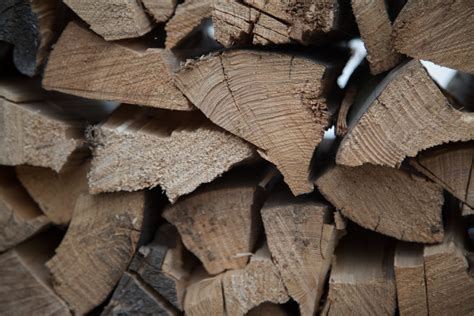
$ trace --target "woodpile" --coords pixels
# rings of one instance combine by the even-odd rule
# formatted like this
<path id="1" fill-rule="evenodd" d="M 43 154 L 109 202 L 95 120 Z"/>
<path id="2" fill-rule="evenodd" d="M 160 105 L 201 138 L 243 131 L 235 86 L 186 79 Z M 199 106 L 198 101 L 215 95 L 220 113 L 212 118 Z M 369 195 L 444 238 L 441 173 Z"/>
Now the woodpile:
<path id="1" fill-rule="evenodd" d="M 0 11 L 0 315 L 248 315 L 252 316 L 319 315 L 473 315 L 474 309 L 474 169 L 474 6 L 470 1 L 306 0 L 3 0 Z M 444 79 L 431 70 L 438 65 L 442 75 Z"/>

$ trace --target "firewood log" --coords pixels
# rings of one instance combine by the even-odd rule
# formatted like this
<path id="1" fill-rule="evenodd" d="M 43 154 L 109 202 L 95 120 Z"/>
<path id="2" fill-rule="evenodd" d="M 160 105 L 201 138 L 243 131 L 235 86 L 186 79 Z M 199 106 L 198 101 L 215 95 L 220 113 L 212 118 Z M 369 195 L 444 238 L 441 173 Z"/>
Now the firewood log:
<path id="1" fill-rule="evenodd" d="M 400 52 L 414 58 L 432 61 L 437 64 L 474 74 L 474 64 L 472 52 L 474 48 L 474 8 L 471 2 L 466 0 L 454 1 L 435 0 L 431 1 L 417 0 L 409 0 L 395 21 L 393 34 L 394 38 L 395 48 Z"/>
<path id="2" fill-rule="evenodd" d="M 184 96 L 174 85 L 171 73 L 173 68 L 177 67 L 178 61 L 171 52 L 156 48 L 142 48 L 140 44 L 133 45 L 128 42 L 108 42 L 83 27 L 75 22 L 71 22 L 62 34 L 51 54 L 44 76 L 43 85 L 45 89 L 58 91 L 88 98 L 121 102 L 175 110 L 192 110 L 191 106 Z"/>
<path id="3" fill-rule="evenodd" d="M 177 73 L 177 85 L 186 96 L 214 123 L 257 146 L 261 156 L 275 164 L 283 174 L 285 179 L 294 194 L 300 194 L 312 191 L 314 186 L 308 181 L 309 166 L 315 148 L 320 142 L 329 123 L 329 116 L 326 104 L 327 89 L 330 84 L 333 67 L 313 59 L 292 55 L 258 51 L 236 50 L 208 56 L 197 61 L 188 62 L 184 68 Z"/>
<path id="4" fill-rule="evenodd" d="M 176 201 L 178 197 L 194 191 L 200 184 L 210 182 L 235 165 L 256 156 L 253 148 L 247 143 L 219 128 L 212 126 L 200 112 L 181 112 L 140 108 L 126 104 L 115 111 L 108 120 L 91 130 L 89 139 L 93 147 L 93 158 L 89 178 L 90 192 L 95 193 L 124 190 L 132 191 L 160 185 L 172 202 Z"/>
<path id="5" fill-rule="evenodd" d="M 140 0 L 148 13 L 154 18 L 155 22 L 165 22 L 169 20 L 173 16 L 178 0 Z"/>
<path id="6" fill-rule="evenodd" d="M 187 288 L 185 297 L 184 306 L 185 314 L 191 316 L 225 315 L 224 300 L 222 284 L 223 273 L 213 277 L 211 277 L 202 270 L 194 271 L 192 284 Z"/>
<path id="7" fill-rule="evenodd" d="M 111 292 L 125 271 L 135 251 L 140 234 L 145 205 L 145 193 L 141 191 L 132 193 L 116 193 L 93 196 L 86 194 L 81 195 L 77 202 L 70 225 L 65 236 L 53 257 L 46 264 L 52 275 L 54 288 L 57 294 L 66 301 L 75 314 L 85 314 L 104 301 Z"/>

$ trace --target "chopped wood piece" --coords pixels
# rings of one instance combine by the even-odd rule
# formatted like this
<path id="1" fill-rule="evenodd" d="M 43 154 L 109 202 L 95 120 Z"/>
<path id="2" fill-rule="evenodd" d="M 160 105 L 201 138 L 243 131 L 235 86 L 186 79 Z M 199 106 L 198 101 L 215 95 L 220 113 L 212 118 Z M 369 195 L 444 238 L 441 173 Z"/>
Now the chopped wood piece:
<path id="1" fill-rule="evenodd" d="M 260 155 L 275 164 L 281 172 L 294 194 L 300 194 L 312 191 L 314 186 L 308 181 L 308 172 L 315 147 L 319 144 L 329 123 L 329 117 L 326 105 L 326 90 L 331 81 L 329 72 L 332 68 L 315 60 L 302 57 L 277 53 L 240 50 L 224 52 L 218 55 L 212 55 L 194 62 L 189 62 L 177 75 L 177 83 L 182 92 L 214 123 L 259 147 Z"/>
<path id="2" fill-rule="evenodd" d="M 46 228 L 50 223 L 47 217 L 41 211 L 21 185 L 16 177 L 13 169 L 5 167 L 0 167 L 0 253 L 31 237 Z"/>
<path id="3" fill-rule="evenodd" d="M 258 250 L 244 269 L 227 271 L 223 276 L 222 286 L 224 292 L 225 308 L 228 315 L 244 315 L 253 308 L 265 302 L 281 304 L 289 300 L 287 292 L 284 286 L 278 270 L 272 261 L 268 246 L 265 245 Z"/>
<path id="4" fill-rule="evenodd" d="M 155 21 L 159 23 L 162 22 L 166 22 L 169 18 L 173 16 L 178 0 L 141 0 L 142 3 L 147 11 L 152 15 Z"/>
<path id="5" fill-rule="evenodd" d="M 474 139 L 474 113 L 460 112 L 449 105 L 442 92 L 430 78 L 421 64 L 417 61 L 411 61 L 390 72 L 376 88 L 371 91 L 371 95 L 366 98 L 358 98 L 361 102 L 354 104 L 348 133 L 342 141 L 337 155 L 336 162 L 343 165 L 354 166 L 359 166 L 365 163 L 390 166 L 398 166 L 407 157 L 415 157 L 419 151 L 448 142 L 467 141 Z"/>
<path id="6" fill-rule="evenodd" d="M 112 0 L 106 1 L 84 0 L 64 0 L 64 3 L 68 6 L 82 19 L 89 24 L 92 30 L 104 38 L 109 41 L 122 39 L 139 37 L 151 31 L 153 27 L 153 23 L 144 10 L 140 2 L 136 0 Z"/>
<path id="7" fill-rule="evenodd" d="M 85 163 L 80 166 L 65 173 L 57 173 L 47 168 L 27 166 L 17 166 L 16 172 L 19 179 L 28 192 L 48 218 L 55 224 L 60 225 L 66 225 L 70 222 L 75 206 L 77 200 L 81 193 L 88 192 L 87 179 L 88 163 Z"/>
<path id="8" fill-rule="evenodd" d="M 301 315 L 312 316 L 318 309 L 318 305 L 324 290 L 325 281 L 331 262 L 333 253 L 340 234 L 331 221 L 332 215 L 327 205 L 316 202 L 309 198 L 292 198 L 284 192 L 276 192 L 265 204 L 261 212 L 267 240 L 270 250 L 288 293 L 299 305 Z"/>
<path id="9" fill-rule="evenodd" d="M 401 316 L 418 315 L 428 315 L 428 308 L 427 304 L 425 276 L 423 254 L 423 246 L 421 245 L 404 243 L 399 243 L 396 249 L 394 265 L 396 282 L 397 296 L 399 312 Z"/>
<path id="10" fill-rule="evenodd" d="M 474 254 L 466 250 L 463 244 L 464 230 L 462 227 L 458 227 L 448 226 L 446 236 L 442 244 L 429 246 L 425 246 L 424 253 L 425 278 L 426 282 L 429 311 L 429 315 L 470 315 L 474 309 L 474 280 L 470 268 L 470 263 Z"/>
<path id="11" fill-rule="evenodd" d="M 223 291 L 222 286 L 222 274 L 212 277 L 204 277 L 205 273 L 199 270 L 198 276 L 193 276 L 199 280 L 197 280 L 187 288 L 184 305 L 185 314 L 191 316 L 225 315 Z"/>
<path id="12" fill-rule="evenodd" d="M 253 147 L 236 137 L 214 126 L 199 112 L 178 112 L 162 110 L 154 110 L 129 106 L 122 106 L 105 122 L 92 130 L 91 142 L 94 146 L 91 170 L 89 174 L 89 186 L 92 193 L 123 190 L 131 191 L 160 185 L 172 202 L 176 201 L 179 196 L 187 194 L 195 190 L 200 184 L 210 182 L 238 163 L 256 156 Z"/>
<path id="13" fill-rule="evenodd" d="M 125 272 L 122 277 L 107 307 L 105 307 L 104 312 L 100 315 L 154 315 L 167 316 L 178 315 L 178 312 L 165 300 L 156 294 L 152 289 L 137 276 L 129 272 Z"/>
<path id="14" fill-rule="evenodd" d="M 393 250 L 383 237 L 366 233 L 350 234 L 342 240 L 337 248 L 330 276 L 328 296 L 323 315 L 394 315 L 396 308 L 396 293 L 393 272 Z"/>
<path id="15" fill-rule="evenodd" d="M 367 51 L 367 56 L 372 74 L 378 74 L 391 69 L 401 62 L 402 57 L 399 53 L 395 51 L 391 36 L 392 30 L 392 24 L 389 17 L 388 9 L 384 0 L 375 0 L 371 1 L 359 0 L 352 0 L 352 7 L 360 33 Z"/>
<path id="16" fill-rule="evenodd" d="M 70 22 L 62 34 L 51 54 L 45 73 L 43 81 L 43 87 L 48 90 L 53 90 L 89 98 L 114 101 L 175 110 L 192 110 L 191 106 L 181 92 L 175 87 L 171 73 L 173 68 L 177 66 L 178 62 L 171 52 L 154 48 L 140 50 L 135 48 L 124 46 L 125 43 L 108 42 L 74 22 Z"/>
<path id="17" fill-rule="evenodd" d="M 56 34 L 55 25 L 57 12 L 59 1 L 55 0 L 3 0 L 0 4 L 0 41 L 8 42 L 14 46 L 13 55 L 13 60 L 17 69 L 22 73 L 29 76 L 33 76 L 38 73 L 41 65 L 45 62 L 51 45 Z"/>
<path id="18" fill-rule="evenodd" d="M 190 34 L 207 18 L 211 17 L 212 8 L 214 0 L 187 0 L 183 3 L 179 4 L 176 8 L 174 16 L 169 20 L 165 27 L 166 33 L 166 41 L 165 46 L 169 49 L 173 48 L 179 45 L 182 41 L 185 38 Z"/>
<path id="19" fill-rule="evenodd" d="M 145 205 L 145 193 L 142 191 L 133 193 L 116 193 L 93 196 L 84 194 L 79 197 L 69 228 L 55 255 L 47 264 L 53 278 L 54 289 L 69 305 L 75 314 L 85 314 L 105 300 L 121 277 L 130 262 L 139 238 Z"/>
<path id="20" fill-rule="evenodd" d="M 265 194 L 258 186 L 258 178 L 253 173 L 238 170 L 201 187 L 190 195 L 182 198 L 175 204 L 166 208 L 162 215 L 177 228 L 185 246 L 200 259 L 208 273 L 217 274 L 226 270 L 243 268 L 248 261 L 261 230 L 261 224 L 259 213 Z"/>
<path id="21" fill-rule="evenodd" d="M 64 302 L 56 295 L 51 287 L 48 272 L 44 264 L 53 254 L 55 246 L 58 244 L 59 240 L 55 234 L 48 232 L 36 237 L 0 255 L 0 315 L 53 315 L 58 316 L 71 315 L 68 308 Z"/>
<path id="22" fill-rule="evenodd" d="M 162 297 L 178 309 L 182 311 L 185 291 L 192 267 L 194 263 L 193 258 L 185 249 L 177 230 L 170 224 L 164 224 L 159 229 L 156 234 L 154 241 L 148 245 L 140 247 L 135 257 L 130 265 L 129 270 L 138 274 L 142 280 L 150 286 Z"/>
<path id="23" fill-rule="evenodd" d="M 367 164 L 360 167 L 352 167 L 336 166 L 330 169 L 316 180 L 316 185 L 328 201 L 341 211 L 344 216 L 364 227 L 401 240 L 429 243 L 439 242 L 443 240 L 442 206 L 444 201 L 442 189 L 437 185 L 421 177 L 411 175 L 404 171 L 392 168 Z"/>
<path id="24" fill-rule="evenodd" d="M 471 55 L 474 48 L 474 8 L 470 1 L 451 1 L 435 0 L 431 1 L 417 0 L 409 0 L 395 21 L 393 34 L 396 49 L 402 53 L 414 58 L 428 60 L 438 64 L 474 74 L 474 60 Z"/>
<path id="25" fill-rule="evenodd" d="M 447 145 L 440 148 L 435 148 L 419 154 L 416 159 L 411 160 L 411 164 L 419 171 L 441 186 L 455 197 L 465 204 L 465 209 L 467 213 L 471 213 L 467 210 L 474 210 L 474 142 L 467 142 L 469 143 L 453 144 Z"/>
<path id="26" fill-rule="evenodd" d="M 0 118 L 3 123 L 0 127 L 0 148 L 3 148 L 0 155 L 0 164 L 11 166 L 25 164 L 50 168 L 58 172 L 66 169 L 74 164 L 83 156 L 86 149 L 82 137 L 83 128 L 81 124 L 67 120 L 53 105 L 46 103 L 25 103 L 17 104 L 0 98 Z"/>

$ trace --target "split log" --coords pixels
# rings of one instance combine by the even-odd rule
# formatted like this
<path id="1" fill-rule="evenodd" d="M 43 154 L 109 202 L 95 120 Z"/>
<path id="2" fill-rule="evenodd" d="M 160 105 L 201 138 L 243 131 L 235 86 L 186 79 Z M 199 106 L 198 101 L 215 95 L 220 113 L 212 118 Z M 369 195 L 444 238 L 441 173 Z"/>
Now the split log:
<path id="1" fill-rule="evenodd" d="M 474 61 L 471 54 L 474 49 L 474 8 L 469 1 L 451 1 L 435 0 L 431 1 L 417 0 L 409 0 L 394 23 L 394 30 L 393 34 L 396 49 L 402 53 L 417 59 L 429 60 L 437 64 L 474 74 Z"/>
<path id="2" fill-rule="evenodd" d="M 359 166 L 365 163 L 369 163 L 377 165 L 398 166 L 407 157 L 414 157 L 422 150 L 448 142 L 467 141 L 474 139 L 474 113 L 460 112 L 449 105 L 444 95 L 428 75 L 426 71 L 418 61 L 411 61 L 391 71 L 376 88 L 371 91 L 369 97 L 359 97 L 359 103 L 353 105 L 353 114 L 350 120 L 348 133 L 342 141 L 337 155 L 336 162 L 343 165 L 352 166 Z"/>
<path id="3" fill-rule="evenodd" d="M 364 1 L 366 0 L 352 0 L 352 7 L 362 40 L 367 51 L 367 59 L 369 62 L 371 73 L 375 75 L 391 69 L 401 62 L 402 56 L 395 50 L 391 36 L 392 30 L 392 25 L 389 16 L 388 8 L 384 0 Z"/>
<path id="4" fill-rule="evenodd" d="M 165 300 L 159 296 L 145 283 L 137 276 L 129 272 L 125 272 L 122 277 L 108 305 L 101 314 L 102 316 L 113 315 L 149 315 L 172 316 L 178 315 L 178 312 Z"/>
<path id="5" fill-rule="evenodd" d="M 20 181 L 37 204 L 52 223 L 59 225 L 66 225 L 70 222 L 75 206 L 77 200 L 81 194 L 88 191 L 87 180 L 87 172 L 89 167 L 89 163 L 84 163 L 80 166 L 65 173 L 57 173 L 48 168 L 44 168 L 28 166 L 20 166 L 16 167 L 16 173 Z"/>
<path id="6" fill-rule="evenodd" d="M 399 243 L 396 249 L 394 265 L 396 281 L 397 297 L 399 312 L 401 316 L 417 315 L 422 316 L 428 316 L 428 302 L 426 289 L 425 272 L 423 254 L 423 246 L 414 244 L 403 243 Z"/>
<path id="7" fill-rule="evenodd" d="M 184 295 L 191 270 L 194 264 L 193 258 L 185 249 L 177 230 L 170 224 L 164 224 L 158 230 L 153 242 L 140 248 L 129 267 L 129 271 L 136 273 L 143 281 L 176 308 L 182 311 L 184 303 Z"/>
<path id="8" fill-rule="evenodd" d="M 214 23 L 216 40 L 226 46 L 231 46 L 235 44 L 279 44 L 297 42 L 306 45 L 316 42 L 325 35 L 340 32 L 347 31 L 350 18 L 345 2 L 335 0 L 327 1 L 318 0 L 293 2 L 280 0 L 270 2 L 259 0 L 246 0 L 242 2 L 235 0 L 218 0 L 215 5 L 215 9 L 212 14 Z"/>
<path id="9" fill-rule="evenodd" d="M 238 163 L 255 156 L 254 148 L 238 138 L 214 126 L 199 112 L 180 112 L 142 108 L 124 105 L 114 112 L 108 120 L 91 131 L 90 142 L 94 145 L 91 169 L 89 176 L 89 186 L 92 193 L 123 190 L 131 191 L 160 185 L 172 202 L 176 201 L 178 197 L 194 191 L 200 184 L 210 182 Z"/>
<path id="10" fill-rule="evenodd" d="M 429 243 L 439 242 L 443 240 L 442 206 L 444 201 L 442 189 L 437 185 L 425 179 L 398 169 L 367 164 L 360 167 L 351 167 L 337 166 L 330 169 L 315 181 L 320 191 L 331 204 L 341 211 L 343 215 L 365 228 L 402 240 Z"/>
<path id="11" fill-rule="evenodd" d="M 176 8 L 174 16 L 169 20 L 165 27 L 166 33 L 166 40 L 165 44 L 166 48 L 171 49 L 180 45 L 186 37 L 199 27 L 204 20 L 211 17 L 213 4 L 215 0 L 187 0 L 183 3 L 179 4 Z"/>
<path id="12" fill-rule="evenodd" d="M 322 315 L 394 315 L 396 308 L 396 293 L 393 272 L 393 252 L 388 243 L 383 237 L 365 233 L 353 234 L 343 239 L 337 248 L 330 276 L 328 298 Z"/>
<path id="13" fill-rule="evenodd" d="M 257 146 L 261 156 L 275 164 L 282 174 L 294 194 L 300 194 L 312 191 L 314 186 L 308 181 L 308 171 L 315 147 L 319 144 L 329 123 L 326 101 L 327 90 L 332 81 L 331 71 L 333 67 L 311 59 L 287 54 L 253 51 L 238 50 L 228 51 L 189 63 L 177 73 L 177 85 L 186 96 L 214 123 Z"/>
<path id="14" fill-rule="evenodd" d="M 52 275 L 54 288 L 57 294 L 63 298 L 76 314 L 85 314 L 104 301 L 122 276 L 135 252 L 140 233 L 145 205 L 145 193 L 142 191 L 133 193 L 118 193 L 94 196 L 83 194 L 78 199 L 69 228 L 54 257 L 46 263 Z"/>
<path id="15" fill-rule="evenodd" d="M 106 1 L 84 0 L 64 0 L 65 4 L 71 8 L 79 17 L 89 24 L 91 29 L 108 41 L 116 40 L 139 37 L 151 31 L 153 27 L 153 23 L 144 10 L 140 2 L 135 0 L 118 0 Z"/>
<path id="16" fill-rule="evenodd" d="M 25 190 L 21 185 L 16 177 L 13 169 L 5 167 L 0 167 L 0 253 L 29 238 L 45 229 L 51 223 L 41 211 Z"/>
<path id="17" fill-rule="evenodd" d="M 173 16 L 178 0 L 141 0 L 142 3 L 146 10 L 154 19 L 158 23 L 167 21 Z"/>
<path id="18" fill-rule="evenodd" d="M 46 232 L 0 255 L 0 314 L 5 315 L 53 315 L 58 316 L 71 315 L 67 306 L 54 292 L 50 284 L 51 281 L 44 263 L 53 255 L 55 246 L 60 242 L 56 233 Z"/>
<path id="19" fill-rule="evenodd" d="M 224 301 L 222 285 L 222 274 L 212 277 L 206 276 L 205 271 L 197 271 L 194 276 L 195 280 L 187 289 L 184 304 L 185 314 L 191 316 L 225 315 Z"/>
<path id="20" fill-rule="evenodd" d="M 11 166 L 26 164 L 36 166 L 50 168 L 57 172 L 66 170 L 81 161 L 86 151 L 82 137 L 83 127 L 81 123 L 70 121 L 58 108 L 46 103 L 24 103 L 18 104 L 0 98 L 0 117 L 3 123 L 0 127 L 0 148 L 3 148 L 0 155 L 0 164 Z"/>
<path id="21" fill-rule="evenodd" d="M 226 270 L 244 268 L 249 259 L 261 230 L 261 223 L 259 211 L 265 197 L 265 193 L 258 185 L 258 177 L 247 172 L 237 170 L 201 187 L 190 195 L 182 198 L 175 204 L 166 208 L 162 215 L 177 228 L 185 246 L 200 259 L 208 273 L 217 274 Z"/>
<path id="22" fill-rule="evenodd" d="M 472 176 L 474 173 L 474 142 L 467 142 L 469 143 L 453 144 L 433 149 L 420 153 L 415 159 L 411 160 L 411 164 L 419 171 L 432 180 L 441 186 L 464 204 L 463 211 L 464 215 L 468 215 L 474 213 L 474 177 Z"/>
<path id="23" fill-rule="evenodd" d="M 244 269 L 227 271 L 223 276 L 222 286 L 224 295 L 226 313 L 229 315 L 246 315 L 252 308 L 256 307 L 265 302 L 269 302 L 279 304 L 285 303 L 289 298 L 277 268 L 272 261 L 268 246 L 264 244 L 252 257 L 249 263 Z"/>
<path id="24" fill-rule="evenodd" d="M 173 83 L 172 70 L 179 62 L 170 52 L 162 49 L 144 49 L 122 43 L 112 43 L 108 42 L 74 22 L 70 22 L 62 34 L 51 54 L 45 73 L 43 81 L 43 87 L 48 90 L 53 90 L 89 98 L 121 102 L 175 110 L 192 110 L 191 105 Z"/>
<path id="25" fill-rule="evenodd" d="M 264 205 L 261 212 L 267 240 L 270 251 L 289 295 L 299 304 L 301 315 L 312 316 L 318 309 L 318 305 L 324 290 L 325 281 L 331 264 L 332 256 L 341 232 L 337 230 L 333 222 L 332 215 L 327 205 L 308 198 L 293 198 L 283 192 L 276 192 Z"/>
<path id="26" fill-rule="evenodd" d="M 40 68 L 46 59 L 51 45 L 56 35 L 55 25 L 59 1 L 55 0 L 5 0 L 0 2 L 0 41 L 8 42 L 14 46 L 13 55 L 13 60 L 17 69 L 22 73 L 29 76 L 33 76 L 38 73 Z"/>

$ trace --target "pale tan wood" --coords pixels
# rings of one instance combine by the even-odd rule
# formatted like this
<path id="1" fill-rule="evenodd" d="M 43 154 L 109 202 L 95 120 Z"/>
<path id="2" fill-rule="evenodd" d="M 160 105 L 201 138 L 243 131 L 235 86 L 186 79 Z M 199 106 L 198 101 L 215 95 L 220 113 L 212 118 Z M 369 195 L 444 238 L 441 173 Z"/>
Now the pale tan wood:
<path id="1" fill-rule="evenodd" d="M 70 225 L 65 236 L 52 259 L 46 264 L 52 275 L 54 288 L 57 294 L 66 301 L 75 314 L 84 314 L 90 311 L 105 300 L 121 277 L 135 252 L 141 229 L 145 204 L 145 193 L 141 191 L 132 193 L 116 193 L 93 196 L 86 194 L 81 195 L 77 202 Z"/>
<path id="2" fill-rule="evenodd" d="M 167 195 L 170 201 L 175 202 L 178 197 L 192 192 L 200 185 L 211 181 L 237 164 L 256 156 L 254 148 L 240 139 L 213 125 L 199 112 L 181 112 L 161 110 L 153 110 L 125 105 L 115 111 L 107 121 L 92 130 L 90 140 L 93 145 L 93 158 L 89 178 L 89 186 L 92 193 L 123 190 L 131 191 L 160 185 Z"/>
<path id="3" fill-rule="evenodd" d="M 217 274 L 229 269 L 235 269 L 244 268 L 249 259 L 261 230 L 261 223 L 259 211 L 266 194 L 258 187 L 259 181 L 258 177 L 248 172 L 237 170 L 209 184 L 204 185 L 188 196 L 182 198 L 175 204 L 166 208 L 163 215 L 170 223 L 176 226 L 181 235 L 184 245 L 201 260 L 207 272 L 211 274 Z"/>
<path id="4" fill-rule="evenodd" d="M 1 166 L 0 169 L 0 253 L 31 237 L 47 228 L 50 222 L 46 216 L 41 211 L 22 186 L 16 177 L 13 169 Z"/>
<path id="5" fill-rule="evenodd" d="M 174 16 L 169 20 L 165 27 L 166 33 L 167 34 L 165 46 L 169 49 L 176 47 L 206 19 L 211 17 L 213 4 L 215 0 L 187 0 L 183 3 L 179 4 L 176 8 Z"/>
<path id="6" fill-rule="evenodd" d="M 51 281 L 44 263 L 53 255 L 55 247 L 59 241 L 55 235 L 50 233 L 44 233 L 0 255 L 0 314 L 5 315 L 17 316 L 30 315 L 55 315 L 53 316 L 71 315 L 67 306 L 54 292 L 51 285 Z"/>
<path id="7" fill-rule="evenodd" d="M 331 67 L 315 60 L 302 57 L 277 53 L 240 50 L 236 50 L 208 56 L 197 61 L 187 63 L 185 67 L 177 73 L 177 85 L 190 100 L 196 106 L 214 123 L 257 146 L 261 156 L 275 164 L 295 195 L 313 191 L 313 186 L 308 180 L 308 171 L 315 147 L 321 142 L 325 128 L 329 122 L 329 115 L 327 111 L 325 90 L 332 82 L 330 74 Z"/>
<path id="8" fill-rule="evenodd" d="M 378 86 L 374 89 L 369 97 L 363 98 L 363 102 L 358 104 L 351 119 L 349 131 L 341 143 L 336 158 L 338 164 L 353 166 L 358 166 L 367 163 L 390 166 L 398 166 L 407 157 L 414 157 L 422 150 L 448 142 L 467 141 L 474 139 L 474 113 L 461 112 L 450 106 L 442 92 L 430 78 L 421 64 L 417 61 L 411 61 L 391 71 Z"/>
<path id="9" fill-rule="evenodd" d="M 330 276 L 328 297 L 322 315 L 394 315 L 396 308 L 396 293 L 393 272 L 393 251 L 383 237 L 365 233 L 351 234 L 343 239 L 337 248 Z"/>
<path id="10" fill-rule="evenodd" d="M 337 166 L 330 169 L 316 180 L 316 184 L 321 193 L 346 217 L 364 227 L 401 240 L 429 243 L 441 242 L 443 238 L 442 205 L 444 201 L 442 189 L 437 185 L 421 177 L 410 174 L 402 170 L 386 167 L 367 164 L 360 167 L 351 167 Z"/>
<path id="11" fill-rule="evenodd" d="M 428 60 L 434 63 L 474 74 L 474 62 L 471 54 L 474 49 L 474 7 L 469 0 L 454 1 L 432 0 L 434 1 L 409 0 L 395 21 L 393 35 L 396 49 L 402 53 L 414 58 Z"/>
<path id="12" fill-rule="evenodd" d="M 128 46 L 124 43 L 108 42 L 74 22 L 70 22 L 65 29 L 52 52 L 44 74 L 43 87 L 48 90 L 53 90 L 88 98 L 114 101 L 175 110 L 192 110 L 191 105 L 173 83 L 172 71 L 179 63 L 171 52 L 156 48 L 144 49 Z"/>
<path id="13" fill-rule="evenodd" d="M 79 17 L 89 24 L 92 30 L 107 40 L 115 40 L 138 37 L 143 35 L 152 30 L 153 23 L 146 13 L 140 1 L 134 0 L 112 0 L 106 1 L 84 0 L 64 0 L 65 4 L 71 8 Z"/>
<path id="14" fill-rule="evenodd" d="M 58 172 L 76 164 L 83 157 L 86 150 L 83 138 L 83 127 L 80 122 L 70 121 L 57 106 L 46 102 L 24 103 L 17 104 L 0 98 L 0 118 L 3 123 L 0 127 L 0 148 L 4 148 L 0 154 L 0 164 L 10 166 L 26 164 L 36 166 L 50 168 Z"/>
<path id="15" fill-rule="evenodd" d="M 312 316 L 318 309 L 318 305 L 324 290 L 325 281 L 329 270 L 334 250 L 342 233 L 336 229 L 331 213 L 327 205 L 308 198 L 291 198 L 289 193 L 276 191 L 264 205 L 261 211 L 267 242 L 271 253 L 288 293 L 299 305 L 301 315 Z"/>
<path id="16" fill-rule="evenodd" d="M 416 158 L 410 161 L 414 167 L 432 180 L 440 185 L 458 199 L 465 204 L 465 209 L 468 214 L 474 209 L 474 142 L 467 142 L 469 143 L 451 144 L 447 145 L 420 153 Z"/>
<path id="17" fill-rule="evenodd" d="M 244 269 L 238 270 L 231 270 L 224 273 L 222 284 L 224 295 L 226 313 L 229 315 L 244 315 L 252 309 L 265 302 L 280 304 L 285 303 L 289 298 L 277 268 L 272 261 L 268 246 L 264 245 L 253 255 L 249 263 Z"/>
<path id="18" fill-rule="evenodd" d="M 392 24 L 389 18 L 389 13 L 384 0 L 375 0 L 371 1 L 361 0 L 352 0 L 352 9 L 358 25 L 359 31 L 367 52 L 367 56 L 372 74 L 378 74 L 391 69 L 401 62 L 402 56 L 395 50 L 391 36 L 392 30 Z"/>
<path id="19" fill-rule="evenodd" d="M 57 173 L 50 169 L 46 168 L 27 166 L 16 166 L 16 173 L 19 180 L 31 196 L 51 222 L 58 225 L 66 225 L 70 222 L 75 206 L 77 200 L 82 193 L 88 192 L 87 178 L 87 174 L 89 167 L 89 163 L 87 162 L 75 168 L 63 173 Z"/>
<path id="20" fill-rule="evenodd" d="M 426 288 L 423 254 L 423 246 L 418 244 L 400 243 L 397 246 L 395 255 L 394 266 L 396 282 L 398 308 L 401 316 L 418 315 L 428 315 L 428 304 Z"/>
<path id="21" fill-rule="evenodd" d="M 202 271 L 198 271 L 194 277 L 198 279 L 187 288 L 184 305 L 185 314 L 191 316 L 225 315 L 224 299 L 222 287 L 222 274 L 212 277 L 206 276 Z"/>
<path id="22" fill-rule="evenodd" d="M 159 23 L 161 22 L 165 22 L 170 19 L 173 15 L 178 1 L 176 0 L 141 0 L 142 3 L 146 10 L 151 14 L 155 21 Z"/>

